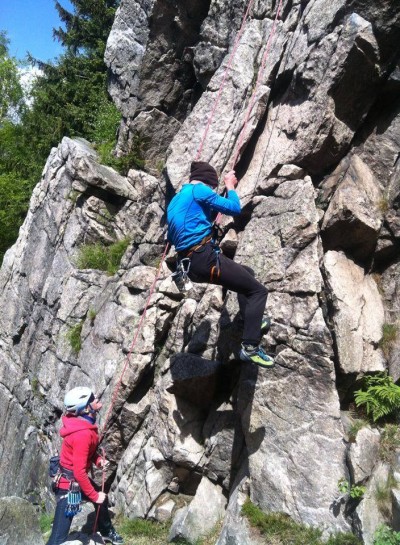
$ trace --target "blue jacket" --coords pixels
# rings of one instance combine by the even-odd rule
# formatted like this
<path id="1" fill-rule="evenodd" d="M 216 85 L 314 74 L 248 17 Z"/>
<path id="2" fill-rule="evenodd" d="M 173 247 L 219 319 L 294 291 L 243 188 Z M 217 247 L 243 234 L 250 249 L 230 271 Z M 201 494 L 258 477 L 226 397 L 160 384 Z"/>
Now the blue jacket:
<path id="1" fill-rule="evenodd" d="M 172 200 L 167 209 L 168 233 L 168 239 L 175 247 L 176 251 L 182 251 L 192 247 L 198 243 L 205 237 L 212 233 L 213 212 L 220 212 L 229 215 L 236 215 L 240 213 L 241 209 L 240 200 L 235 190 L 229 190 L 226 197 L 221 197 L 216 193 L 207 185 L 200 183 L 198 184 L 187 184 L 183 185 L 180 191 Z"/>

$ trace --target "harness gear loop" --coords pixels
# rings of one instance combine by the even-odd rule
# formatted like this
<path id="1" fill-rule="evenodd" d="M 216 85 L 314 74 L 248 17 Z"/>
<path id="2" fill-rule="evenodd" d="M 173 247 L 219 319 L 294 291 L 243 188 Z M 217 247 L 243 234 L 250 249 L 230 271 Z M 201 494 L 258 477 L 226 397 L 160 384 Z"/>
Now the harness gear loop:
<path id="1" fill-rule="evenodd" d="M 212 241 L 212 248 L 215 254 L 216 260 L 216 264 L 212 266 L 210 273 L 210 281 L 211 283 L 215 282 L 219 279 L 221 271 L 220 270 L 220 260 L 221 248 L 220 248 L 218 243 L 213 243 Z"/>

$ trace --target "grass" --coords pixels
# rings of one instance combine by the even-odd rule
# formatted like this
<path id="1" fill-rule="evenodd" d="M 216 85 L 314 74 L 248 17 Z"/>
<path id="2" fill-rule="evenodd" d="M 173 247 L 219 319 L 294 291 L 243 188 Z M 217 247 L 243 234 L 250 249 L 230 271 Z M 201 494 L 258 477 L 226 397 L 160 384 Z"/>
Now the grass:
<path id="1" fill-rule="evenodd" d="M 397 323 L 385 323 L 382 327 L 382 336 L 379 342 L 379 346 L 382 350 L 385 356 L 388 357 L 390 354 L 391 349 L 393 344 L 397 338 L 399 328 Z"/>
<path id="2" fill-rule="evenodd" d="M 389 200 L 387 197 L 382 197 L 378 202 L 378 207 L 380 211 L 384 214 L 390 209 L 390 205 Z"/>
<path id="3" fill-rule="evenodd" d="M 400 431 L 397 424 L 386 424 L 382 431 L 381 436 L 379 451 L 379 458 L 383 461 L 389 463 L 393 462 L 395 458 L 397 449 L 400 447 Z"/>
<path id="4" fill-rule="evenodd" d="M 40 516 L 39 521 L 40 529 L 42 534 L 46 534 L 50 532 L 54 517 L 53 514 L 42 513 Z"/>
<path id="5" fill-rule="evenodd" d="M 83 320 L 71 327 L 66 336 L 67 339 L 71 347 L 75 354 L 78 354 L 81 349 L 82 345 L 81 334 L 83 326 L 84 320 Z"/>
<path id="6" fill-rule="evenodd" d="M 322 539 L 322 534 L 321 530 L 303 525 L 295 522 L 287 515 L 280 513 L 264 513 L 248 499 L 243 506 L 242 510 L 242 514 L 246 516 L 251 526 L 256 527 L 264 539 L 265 545 L 361 545 L 360 540 L 352 534 L 345 533 L 335 534 L 330 536 L 327 542 Z"/>
<path id="7" fill-rule="evenodd" d="M 130 243 L 130 239 L 127 238 L 106 246 L 100 243 L 89 244 L 85 244 L 80 247 L 76 261 L 76 266 L 80 269 L 95 269 L 107 272 L 108 275 L 112 276 L 118 271 L 120 264 L 122 258 Z"/>
<path id="8" fill-rule="evenodd" d="M 169 531 L 169 526 L 163 524 L 142 519 L 131 519 L 120 517 L 118 517 L 116 524 L 118 531 L 124 538 L 126 545 L 166 545 Z"/>
<path id="9" fill-rule="evenodd" d="M 385 482 L 377 484 L 375 491 L 375 499 L 380 513 L 384 516 L 386 520 L 390 519 L 391 515 L 392 507 L 392 501 L 391 492 L 392 488 L 396 487 L 397 483 L 393 475 L 394 474 L 389 474 L 388 478 Z"/>
<path id="10" fill-rule="evenodd" d="M 116 521 L 116 526 L 119 532 L 124 538 L 126 545 L 166 545 L 170 528 L 170 524 L 166 523 L 159 523 L 142 519 L 129 519 L 119 516 Z M 173 542 L 176 545 L 214 545 L 216 542 L 222 527 L 222 523 L 218 523 L 210 534 L 206 537 L 197 539 L 194 543 L 190 542 L 185 539 L 179 539 Z"/>
<path id="11" fill-rule="evenodd" d="M 350 426 L 348 431 L 349 441 L 351 442 L 355 442 L 356 438 L 357 435 L 360 430 L 368 425 L 368 421 L 367 420 L 358 418 L 353 421 Z"/>

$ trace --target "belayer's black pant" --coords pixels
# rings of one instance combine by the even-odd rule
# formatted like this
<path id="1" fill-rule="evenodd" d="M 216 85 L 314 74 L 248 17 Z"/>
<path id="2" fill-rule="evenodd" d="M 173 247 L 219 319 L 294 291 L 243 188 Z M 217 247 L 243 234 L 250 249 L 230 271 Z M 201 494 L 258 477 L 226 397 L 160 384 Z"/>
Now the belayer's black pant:
<path id="1" fill-rule="evenodd" d="M 243 343 L 258 345 L 261 338 L 261 324 L 268 294 L 267 289 L 259 282 L 255 279 L 253 270 L 250 268 L 237 263 L 220 253 L 219 255 L 220 265 L 220 274 L 218 279 L 214 273 L 212 283 L 220 285 L 238 294 L 238 301 L 241 314 L 244 321 L 243 335 L 242 339 Z M 198 250 L 192 253 L 189 273 L 189 277 L 192 281 L 202 283 L 211 283 L 211 273 L 212 267 L 216 265 L 216 254 L 213 249 L 211 243 L 207 243 Z"/>

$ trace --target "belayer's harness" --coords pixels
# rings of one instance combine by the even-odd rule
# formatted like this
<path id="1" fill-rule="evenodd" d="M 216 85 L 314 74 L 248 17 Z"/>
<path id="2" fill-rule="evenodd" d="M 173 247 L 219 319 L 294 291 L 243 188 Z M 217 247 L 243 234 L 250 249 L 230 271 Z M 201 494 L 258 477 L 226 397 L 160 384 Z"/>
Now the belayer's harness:
<path id="1" fill-rule="evenodd" d="M 59 483 L 62 477 L 70 482 L 69 489 L 64 497 L 67 497 L 67 504 L 65 508 L 65 515 L 70 518 L 71 518 L 81 511 L 82 496 L 79 484 L 75 481 L 73 471 L 65 468 L 61 465 L 59 455 L 50 458 L 49 474 L 52 479 L 52 488 L 55 493 L 59 488 Z"/>

